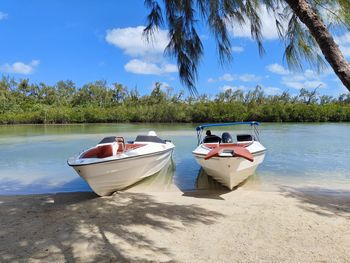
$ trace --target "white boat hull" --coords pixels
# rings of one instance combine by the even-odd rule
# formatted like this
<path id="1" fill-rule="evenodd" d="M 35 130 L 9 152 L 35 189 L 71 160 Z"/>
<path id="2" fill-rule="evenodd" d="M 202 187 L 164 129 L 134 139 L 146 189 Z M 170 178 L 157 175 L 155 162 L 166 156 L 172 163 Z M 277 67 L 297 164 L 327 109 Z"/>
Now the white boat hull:
<path id="1" fill-rule="evenodd" d="M 194 154 L 196 160 L 199 165 L 201 165 L 205 172 L 216 180 L 221 183 L 225 186 L 232 190 L 235 187 L 241 183 L 245 180 L 250 176 L 254 174 L 259 164 L 263 162 L 265 155 L 265 150 L 257 153 L 253 154 L 255 160 L 252 162 L 240 157 L 214 157 L 210 159 L 206 160 L 204 159 L 205 155 Z"/>
<path id="2" fill-rule="evenodd" d="M 117 190 L 121 190 L 135 183 L 160 171 L 170 159 L 172 154 L 173 148 L 164 151 L 122 159 L 111 160 L 104 162 L 93 163 L 89 164 L 72 166 L 81 177 L 85 179 L 95 193 L 101 196 L 109 195 Z"/>

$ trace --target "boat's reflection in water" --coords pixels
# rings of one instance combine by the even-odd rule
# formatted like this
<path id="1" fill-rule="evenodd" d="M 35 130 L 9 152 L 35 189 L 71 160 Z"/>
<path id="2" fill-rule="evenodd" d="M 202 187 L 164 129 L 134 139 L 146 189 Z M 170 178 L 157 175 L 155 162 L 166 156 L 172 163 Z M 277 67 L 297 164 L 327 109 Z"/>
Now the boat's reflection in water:
<path id="1" fill-rule="evenodd" d="M 194 180 L 188 181 L 188 178 L 183 178 L 183 180 L 187 180 L 185 186 L 181 180 L 181 174 L 177 174 L 176 170 L 176 166 L 173 160 L 171 158 L 168 163 L 164 167 L 164 168 L 157 173 L 151 176 L 146 178 L 139 182 L 127 188 L 126 190 L 131 191 L 170 191 L 175 189 L 179 189 L 184 191 L 203 190 L 228 191 L 228 189 L 210 176 L 201 168 L 198 170 L 197 175 Z"/>
<path id="2" fill-rule="evenodd" d="M 137 191 L 165 191 L 169 190 L 174 189 L 173 179 L 175 172 L 175 166 L 174 162 L 171 158 L 164 167 L 157 173 L 142 180 L 124 190 Z"/>
<path id="3" fill-rule="evenodd" d="M 200 190 L 220 190 L 225 191 L 229 189 L 227 188 L 217 181 L 210 176 L 201 168 L 200 168 L 197 175 L 195 183 L 195 189 Z"/>
<path id="4" fill-rule="evenodd" d="M 200 190 L 210 190 L 226 192 L 232 191 L 220 183 L 207 174 L 201 167 L 200 169 L 197 176 L 195 185 L 195 189 Z M 239 184 L 234 188 L 231 190 L 233 191 L 239 188 L 244 186 L 245 189 L 260 189 L 260 187 L 261 183 L 259 178 L 256 174 L 252 174 L 254 175 L 251 175 L 245 180 Z"/>

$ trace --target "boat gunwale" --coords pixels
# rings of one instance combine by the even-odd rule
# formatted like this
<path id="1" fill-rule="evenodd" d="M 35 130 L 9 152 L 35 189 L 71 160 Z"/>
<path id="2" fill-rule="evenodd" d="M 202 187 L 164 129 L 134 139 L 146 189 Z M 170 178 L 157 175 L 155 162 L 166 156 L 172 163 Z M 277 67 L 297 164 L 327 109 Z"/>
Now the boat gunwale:
<path id="1" fill-rule="evenodd" d="M 71 164 L 69 163 L 69 159 L 67 160 L 67 164 L 72 167 L 80 166 L 84 166 L 101 164 L 105 163 L 121 161 L 129 159 L 138 158 L 139 158 L 156 155 L 168 152 L 169 151 L 173 151 L 175 147 L 174 145 L 173 147 L 172 147 L 168 149 L 151 153 L 145 154 L 140 154 L 133 156 L 129 156 L 122 158 L 115 159 L 105 160 L 89 163 Z M 103 157 L 102 159 L 104 159 Z"/>

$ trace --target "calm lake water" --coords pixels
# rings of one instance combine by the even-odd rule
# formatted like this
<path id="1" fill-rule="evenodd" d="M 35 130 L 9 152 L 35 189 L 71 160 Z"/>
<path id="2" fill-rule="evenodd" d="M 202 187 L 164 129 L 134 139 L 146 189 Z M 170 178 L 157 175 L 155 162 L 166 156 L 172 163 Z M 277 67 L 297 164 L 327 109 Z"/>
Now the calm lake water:
<path id="1" fill-rule="evenodd" d="M 76 154 L 100 141 L 103 137 L 112 135 L 123 136 L 128 140 L 133 140 L 137 134 L 155 130 L 162 139 L 171 139 L 176 146 L 172 162 L 158 174 L 142 182 L 137 186 L 161 191 L 166 190 L 173 184 L 182 190 L 209 189 L 222 187 L 201 171 L 191 153 L 196 146 L 196 140 L 195 125 L 180 124 L 88 124 L 86 125 L 28 125 L 0 126 L 0 194 L 21 194 L 81 191 L 91 191 L 88 185 L 66 163 L 67 158 Z M 265 123 L 260 126 L 260 138 L 262 143 L 268 150 L 265 161 L 258 169 L 255 175 L 250 178 L 244 187 L 267 189 L 275 185 L 316 187 L 326 189 L 350 189 L 350 124 L 269 124 Z M 225 130 L 234 133 L 248 131 L 249 127 L 225 127 L 216 133 L 220 133 Z"/>

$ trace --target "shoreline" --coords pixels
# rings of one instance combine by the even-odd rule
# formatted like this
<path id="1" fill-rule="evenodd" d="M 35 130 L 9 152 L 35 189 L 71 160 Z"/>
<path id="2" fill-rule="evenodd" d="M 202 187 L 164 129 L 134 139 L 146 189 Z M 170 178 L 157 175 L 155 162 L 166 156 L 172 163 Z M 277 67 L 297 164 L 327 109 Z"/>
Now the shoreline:
<path id="1" fill-rule="evenodd" d="M 173 176 L 167 178 L 167 175 L 162 174 L 157 176 L 153 176 L 144 179 L 130 186 L 123 190 L 118 191 L 118 193 L 126 192 L 134 193 L 165 193 L 163 194 L 177 192 L 199 194 L 215 194 L 219 193 L 223 195 L 243 189 L 245 191 L 269 192 L 276 193 L 283 191 L 283 189 L 297 189 L 317 195 L 329 194 L 330 195 L 346 195 L 350 186 L 349 182 L 320 182 L 314 178 L 310 180 L 290 178 L 282 178 L 276 177 L 267 178 L 262 175 L 259 177 L 251 176 L 232 190 L 230 190 L 209 176 L 202 177 L 201 181 L 189 186 L 184 185 L 180 186 L 175 183 Z M 57 190 L 53 189 L 42 190 L 38 192 L 30 191 L 23 192 L 13 191 L 8 191 L 0 192 L 0 197 L 32 197 L 44 195 L 69 194 L 90 193 L 94 193 L 85 181 L 87 187 L 80 189 L 71 188 L 66 190 L 58 189 Z M 79 177 L 74 180 L 84 181 L 84 180 Z"/>
<path id="2" fill-rule="evenodd" d="M 123 192 L 118 192 L 111 196 L 101 198 L 90 192 L 63 193 L 19 196 L 0 196 L 0 261 L 5 262 L 98 262 L 244 262 L 346 262 L 350 257 L 350 202 L 350 191 L 345 190 L 339 195 L 329 188 L 315 194 L 309 189 L 299 189 L 281 188 L 279 192 L 260 191 L 243 186 L 232 192 L 210 191 L 182 192 L 176 189 L 167 192 L 141 191 L 133 189 Z"/>
<path id="3" fill-rule="evenodd" d="M 189 125 L 199 126 L 197 125 L 204 123 L 202 122 L 71 122 L 67 123 L 0 123 L 0 127 L 3 126 L 31 126 L 29 125 L 38 126 L 57 126 L 90 125 L 115 125 L 119 124 L 138 125 L 148 125 L 157 124 L 162 125 L 166 124 L 175 125 L 179 124 L 180 125 L 186 125 L 191 126 Z M 261 122 L 259 123 L 266 124 L 311 124 L 309 125 L 316 124 L 350 124 L 350 121 L 303 121 L 305 122 L 299 121 L 269 121 L 265 122 Z"/>

